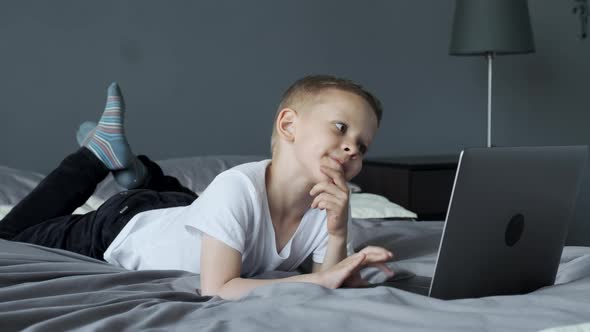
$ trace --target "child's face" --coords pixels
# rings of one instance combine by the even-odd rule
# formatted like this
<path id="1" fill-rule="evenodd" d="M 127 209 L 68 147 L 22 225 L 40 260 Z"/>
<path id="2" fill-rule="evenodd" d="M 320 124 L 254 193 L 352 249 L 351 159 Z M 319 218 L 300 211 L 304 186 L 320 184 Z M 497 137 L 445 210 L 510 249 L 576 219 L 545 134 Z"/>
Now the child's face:
<path id="1" fill-rule="evenodd" d="M 358 95 L 348 92 L 335 89 L 323 90 L 313 103 L 305 104 L 305 112 L 300 112 L 296 127 L 295 149 L 298 159 L 310 173 L 314 182 L 330 180 L 319 168 L 323 165 L 333 168 L 341 168 L 347 182 L 360 172 L 364 156 L 373 139 L 378 127 L 377 117 L 368 103 Z"/>

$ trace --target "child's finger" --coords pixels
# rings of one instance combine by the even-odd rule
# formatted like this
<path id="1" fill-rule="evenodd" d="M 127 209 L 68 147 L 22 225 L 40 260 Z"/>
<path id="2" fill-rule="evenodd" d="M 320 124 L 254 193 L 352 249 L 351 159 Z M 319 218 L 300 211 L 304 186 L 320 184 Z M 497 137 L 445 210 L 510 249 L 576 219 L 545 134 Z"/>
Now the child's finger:
<path id="1" fill-rule="evenodd" d="M 332 181 L 340 190 L 344 191 L 348 191 L 348 186 L 347 188 L 345 177 L 344 179 L 344 174 L 340 171 L 335 170 L 325 166 L 322 166 L 321 169 L 322 172 L 332 179 Z"/>
<path id="2" fill-rule="evenodd" d="M 330 157 L 328 157 L 323 159 L 321 164 L 343 174 L 344 174 L 344 167 L 341 163 Z"/>
<path id="3" fill-rule="evenodd" d="M 317 208 L 321 210 L 327 210 L 329 214 L 330 213 L 336 213 L 338 216 L 338 212 L 337 212 L 340 207 L 340 205 L 338 205 L 332 202 L 326 200 L 322 200 L 317 204 Z"/>
<path id="4" fill-rule="evenodd" d="M 332 179 L 334 183 L 337 187 L 343 191 L 348 191 L 348 189 L 344 175 L 341 171 L 337 171 L 333 169 L 323 165 L 321 166 L 320 167 L 322 172 Z"/>
<path id="5" fill-rule="evenodd" d="M 332 183 L 322 182 L 315 184 L 310 191 L 310 195 L 313 196 L 323 192 L 331 194 L 342 199 L 346 199 L 346 192 L 341 191 L 339 187 L 338 187 Z"/>
<path id="6" fill-rule="evenodd" d="M 393 255 L 394 254 L 390 251 L 382 247 L 376 246 L 368 246 L 364 248 L 361 251 L 367 254 L 381 254 L 385 253 L 386 254 L 390 254 L 392 257 Z"/>
<path id="7" fill-rule="evenodd" d="M 374 246 L 370 246 L 366 247 L 359 252 L 364 252 L 367 256 L 367 262 L 372 262 L 370 263 L 385 261 L 389 260 L 393 258 L 393 253 L 383 248 Z"/>
<path id="8" fill-rule="evenodd" d="M 311 207 L 311 208 L 315 208 L 328 209 L 335 210 L 342 206 L 342 205 L 338 199 L 331 195 L 325 194 L 321 194 L 317 196 L 316 196 L 313 201 Z"/>
<path id="9" fill-rule="evenodd" d="M 341 163 L 335 159 L 331 157 L 329 157 L 325 160 L 328 161 L 324 164 L 332 168 L 340 170 L 343 170 L 343 167 Z"/>

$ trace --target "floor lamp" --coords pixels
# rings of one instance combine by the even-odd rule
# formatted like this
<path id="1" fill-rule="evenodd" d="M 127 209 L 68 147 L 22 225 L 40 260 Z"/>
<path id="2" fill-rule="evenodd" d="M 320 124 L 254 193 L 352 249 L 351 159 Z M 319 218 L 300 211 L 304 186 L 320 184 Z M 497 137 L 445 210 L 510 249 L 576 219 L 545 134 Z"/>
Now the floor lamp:
<path id="1" fill-rule="evenodd" d="M 531 53 L 535 51 L 527 0 L 456 0 L 450 49 L 450 55 L 471 56 L 486 56 L 488 64 L 487 147 L 492 147 L 491 132 L 491 119 L 492 108 L 491 104 L 492 92 L 492 68 L 493 60 L 496 55 L 517 54 Z"/>

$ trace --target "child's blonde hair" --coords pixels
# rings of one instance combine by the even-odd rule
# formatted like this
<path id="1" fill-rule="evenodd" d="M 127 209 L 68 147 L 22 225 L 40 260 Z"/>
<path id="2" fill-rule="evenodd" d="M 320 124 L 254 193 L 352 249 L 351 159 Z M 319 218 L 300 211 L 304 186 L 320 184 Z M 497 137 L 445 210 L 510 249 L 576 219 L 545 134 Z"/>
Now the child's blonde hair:
<path id="1" fill-rule="evenodd" d="M 275 153 L 277 131 L 276 133 L 276 123 L 278 115 L 283 108 L 292 108 L 297 109 L 297 106 L 303 104 L 311 98 L 315 97 L 323 91 L 327 89 L 336 89 L 349 92 L 357 95 L 363 98 L 371 107 L 377 117 L 378 127 L 380 123 L 382 115 L 382 109 L 381 102 L 375 96 L 358 84 L 350 80 L 327 75 L 309 75 L 298 80 L 285 91 L 283 95 L 277 111 L 275 117 L 271 139 L 271 153 Z"/>

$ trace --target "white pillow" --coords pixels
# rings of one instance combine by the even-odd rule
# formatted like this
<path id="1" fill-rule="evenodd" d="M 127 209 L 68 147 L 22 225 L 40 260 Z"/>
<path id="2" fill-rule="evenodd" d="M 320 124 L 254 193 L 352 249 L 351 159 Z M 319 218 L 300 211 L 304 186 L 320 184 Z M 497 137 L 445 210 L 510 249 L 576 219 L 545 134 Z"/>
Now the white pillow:
<path id="1" fill-rule="evenodd" d="M 351 193 L 357 193 L 362 192 L 362 188 L 357 184 L 351 182 L 347 182 L 347 185 Z"/>
<path id="2" fill-rule="evenodd" d="M 401 206 L 390 201 L 385 197 L 379 195 L 367 193 L 352 193 L 350 197 L 351 210 L 352 218 L 362 219 L 377 218 L 408 218 L 417 219 L 417 214 L 406 209 Z"/>
<path id="3" fill-rule="evenodd" d="M 2 220 L 6 214 L 10 211 L 13 206 L 14 205 L 0 205 L 0 220 Z"/>

